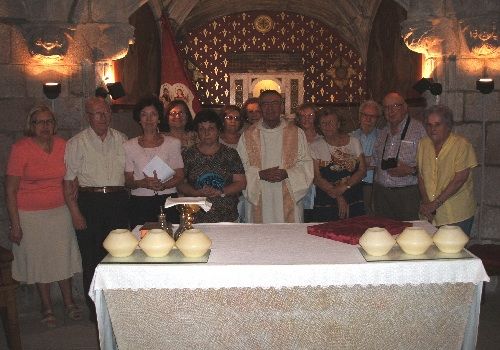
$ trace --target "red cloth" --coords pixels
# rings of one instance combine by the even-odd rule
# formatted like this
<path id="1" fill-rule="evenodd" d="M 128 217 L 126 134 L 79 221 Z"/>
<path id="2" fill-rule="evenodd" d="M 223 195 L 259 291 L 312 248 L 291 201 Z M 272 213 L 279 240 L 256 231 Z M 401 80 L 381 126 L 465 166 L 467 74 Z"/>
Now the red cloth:
<path id="1" fill-rule="evenodd" d="M 398 221 L 382 217 L 370 216 L 359 216 L 357 217 L 324 223 L 307 227 L 307 230 L 309 234 L 318 236 L 354 245 L 359 244 L 359 239 L 368 228 L 373 227 L 381 227 L 386 229 L 392 235 L 396 235 L 402 232 L 407 227 L 413 226 L 412 224 L 407 222 Z"/>
<path id="2" fill-rule="evenodd" d="M 20 140 L 13 145 L 7 167 L 7 175 L 20 177 L 20 182 L 17 197 L 17 205 L 20 210 L 32 211 L 50 209 L 59 207 L 64 204 L 63 185 L 63 180 L 66 170 L 64 160 L 65 144 L 67 143 L 62 138 L 54 137 L 53 148 L 52 153 L 48 154 L 37 144 L 31 138 L 27 137 Z"/>
<path id="3" fill-rule="evenodd" d="M 190 90 L 193 95 L 192 101 L 185 100 L 188 104 L 192 103 L 191 107 L 195 113 L 199 112 L 201 109 L 201 104 L 196 94 L 196 91 L 191 80 L 188 77 L 187 71 L 179 52 L 175 40 L 170 24 L 169 20 L 164 14 L 161 19 L 162 23 L 162 59 L 161 82 L 162 85 L 166 83 L 171 85 L 178 84 L 184 84 L 185 88 Z M 170 99 L 185 99 L 183 97 L 172 95 Z M 160 92 L 160 97 L 162 96 L 162 92 Z"/>

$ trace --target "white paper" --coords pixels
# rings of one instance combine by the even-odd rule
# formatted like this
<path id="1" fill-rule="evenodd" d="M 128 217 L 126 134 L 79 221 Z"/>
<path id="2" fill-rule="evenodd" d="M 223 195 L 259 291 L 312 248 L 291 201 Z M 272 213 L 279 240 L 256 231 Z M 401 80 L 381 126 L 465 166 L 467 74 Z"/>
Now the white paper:
<path id="1" fill-rule="evenodd" d="M 154 177 L 154 171 L 156 171 L 156 175 L 158 179 L 162 182 L 171 178 L 175 173 L 175 171 L 159 157 L 155 155 L 151 160 L 143 169 L 144 174 L 150 177 Z"/>
<path id="2" fill-rule="evenodd" d="M 212 203 L 208 201 L 207 201 L 206 197 L 180 197 L 176 198 L 168 197 L 165 204 L 165 208 L 168 208 L 172 206 L 183 204 L 195 204 L 200 206 L 203 210 L 207 212 L 211 209 Z"/>

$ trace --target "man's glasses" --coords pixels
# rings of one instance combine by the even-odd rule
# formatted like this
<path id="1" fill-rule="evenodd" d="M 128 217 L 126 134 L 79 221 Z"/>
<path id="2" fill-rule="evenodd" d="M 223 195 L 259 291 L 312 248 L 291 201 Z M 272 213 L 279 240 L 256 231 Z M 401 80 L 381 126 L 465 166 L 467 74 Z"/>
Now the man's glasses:
<path id="1" fill-rule="evenodd" d="M 366 117 L 374 118 L 378 118 L 378 115 L 374 114 L 369 114 L 362 112 L 361 111 L 360 115 Z"/>
<path id="2" fill-rule="evenodd" d="M 400 110 L 402 108 L 403 104 L 404 103 L 399 103 L 401 104 L 396 104 L 386 105 L 385 104 L 384 109 L 388 111 L 393 110 Z"/>
<path id="3" fill-rule="evenodd" d="M 330 121 L 326 122 L 320 122 L 320 126 L 323 127 L 333 127 L 337 125 L 337 122 L 335 121 Z"/>
<path id="4" fill-rule="evenodd" d="M 55 124 L 55 120 L 53 119 L 48 119 L 46 120 L 33 120 L 32 123 L 33 125 L 40 126 L 42 125 L 47 126 L 53 126 Z"/>
<path id="5" fill-rule="evenodd" d="M 302 114 L 300 115 L 301 119 L 313 119 L 315 117 L 315 113 L 313 111 L 312 113 L 304 114 Z"/>

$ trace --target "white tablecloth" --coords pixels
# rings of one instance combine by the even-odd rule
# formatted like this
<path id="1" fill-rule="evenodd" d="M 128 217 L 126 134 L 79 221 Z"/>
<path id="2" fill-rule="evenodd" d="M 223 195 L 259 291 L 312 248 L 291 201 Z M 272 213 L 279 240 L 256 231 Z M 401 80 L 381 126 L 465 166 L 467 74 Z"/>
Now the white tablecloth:
<path id="1" fill-rule="evenodd" d="M 390 262 L 366 262 L 356 246 L 346 244 L 307 234 L 306 224 L 281 224 L 261 225 L 239 224 L 201 224 L 196 226 L 204 231 L 213 241 L 212 250 L 207 264 L 139 264 L 135 265 L 113 264 L 101 264 L 97 267 L 91 287 L 90 295 L 96 303 L 102 349 L 111 348 L 112 331 L 102 290 L 113 289 L 164 289 L 257 288 L 309 287 L 425 284 L 458 283 L 481 284 L 489 279 L 480 260 L 476 258 L 453 260 L 441 260 Z M 479 311 L 477 301 L 471 313 L 472 341 L 475 343 Z"/>
<path id="2" fill-rule="evenodd" d="M 102 264 L 97 267 L 91 290 L 112 289 L 188 288 L 192 289 L 201 288 L 252 287 L 274 288 L 304 286 L 379 285 L 437 283 L 477 283 L 489 280 L 480 259 L 408 261 L 400 262 L 375 262 L 367 263 L 356 246 L 351 245 L 307 234 L 306 224 L 283 224 L 261 225 L 235 224 L 198 225 L 213 241 L 212 249 L 208 263 L 202 264 L 157 265 L 151 264 L 136 265 Z"/>

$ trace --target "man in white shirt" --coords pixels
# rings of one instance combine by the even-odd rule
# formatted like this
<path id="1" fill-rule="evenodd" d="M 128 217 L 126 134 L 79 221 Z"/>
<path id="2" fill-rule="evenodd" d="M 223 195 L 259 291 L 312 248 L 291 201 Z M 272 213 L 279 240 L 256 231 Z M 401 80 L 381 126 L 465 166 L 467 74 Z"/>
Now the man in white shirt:
<path id="1" fill-rule="evenodd" d="M 86 115 L 90 126 L 73 137 L 67 142 L 65 156 L 66 167 L 65 184 L 68 188 L 78 192 L 78 196 L 67 198 L 68 205 L 76 232 L 82 259 L 84 291 L 88 305 L 91 311 L 90 318 L 95 321 L 95 307 L 88 294 L 95 268 L 105 256 L 106 252 L 102 244 L 107 235 L 111 230 L 119 228 L 128 228 L 127 212 L 128 194 L 124 186 L 125 181 L 124 174 L 125 158 L 123 144 L 127 139 L 125 135 L 109 127 L 111 122 L 111 110 L 108 104 L 101 98 L 93 97 L 86 101 L 85 108 Z"/>
<path id="2" fill-rule="evenodd" d="M 249 222 L 256 223 L 295 222 L 303 222 L 303 207 L 302 200 L 312 182 L 314 176 L 312 159 L 310 155 L 307 141 L 303 131 L 296 126 L 281 119 L 281 114 L 283 105 L 281 96 L 277 91 L 268 90 L 261 93 L 259 100 L 263 116 L 261 120 L 251 125 L 244 133 L 240 139 L 237 149 L 243 163 L 247 180 L 247 187 L 243 192 L 246 199 L 249 203 L 246 207 L 246 216 Z"/>

